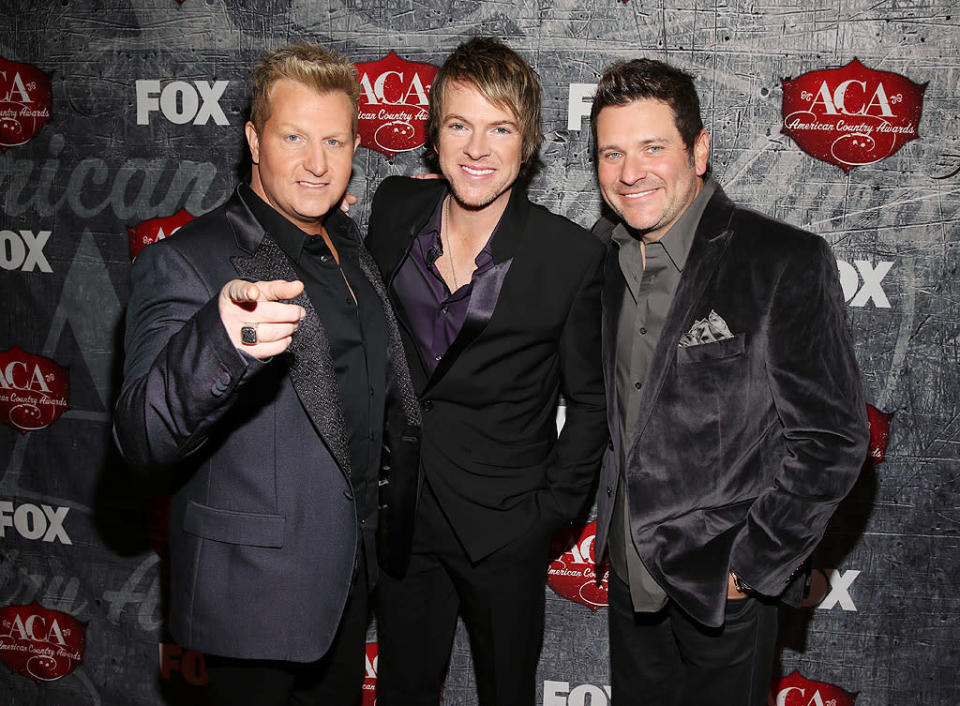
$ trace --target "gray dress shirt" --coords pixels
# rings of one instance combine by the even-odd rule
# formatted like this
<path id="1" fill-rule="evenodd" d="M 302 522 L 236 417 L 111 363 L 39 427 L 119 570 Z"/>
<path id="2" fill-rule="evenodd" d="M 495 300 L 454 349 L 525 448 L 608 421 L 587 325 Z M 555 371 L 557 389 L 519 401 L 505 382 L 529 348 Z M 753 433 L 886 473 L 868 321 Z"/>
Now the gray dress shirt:
<path id="1" fill-rule="evenodd" d="M 668 231 L 657 241 L 643 244 L 622 221 L 612 232 L 612 241 L 619 249 L 618 260 L 626 285 L 617 331 L 616 374 L 618 417 L 620 424 L 620 477 L 610 532 L 609 548 L 611 565 L 615 573 L 628 583 L 635 612 L 653 612 L 661 609 L 667 602 L 666 592 L 654 580 L 644 565 L 630 537 L 626 461 L 633 443 L 641 391 L 668 312 L 672 303 L 701 216 L 715 189 L 713 178 L 707 173 L 701 192 Z M 646 250 L 646 265 L 642 264 L 644 246 Z"/>

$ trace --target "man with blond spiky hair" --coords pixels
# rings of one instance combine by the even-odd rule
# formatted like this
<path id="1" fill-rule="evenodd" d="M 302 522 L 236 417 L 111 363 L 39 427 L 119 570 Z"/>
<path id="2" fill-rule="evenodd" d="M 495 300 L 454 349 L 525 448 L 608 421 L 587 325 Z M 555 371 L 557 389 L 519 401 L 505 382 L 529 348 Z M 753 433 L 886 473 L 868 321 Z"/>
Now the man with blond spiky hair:
<path id="1" fill-rule="evenodd" d="M 245 132 L 253 164 L 250 185 L 242 184 L 225 204 L 141 252 L 134 263 L 126 331 L 124 380 L 114 419 L 116 441 L 131 466 L 171 476 L 169 629 L 180 645 L 206 653 L 211 703 L 222 705 L 358 704 L 362 689 L 369 592 L 377 577 L 378 493 L 388 506 L 392 483 L 407 471 L 414 479 L 419 416 L 393 315 L 372 261 L 362 245 L 356 225 L 337 209 L 350 177 L 357 135 L 359 89 L 353 64 L 317 45 L 298 45 L 264 53 L 254 71 L 254 105 Z M 390 448 L 391 477 L 378 478 L 383 445 Z"/>
<path id="2" fill-rule="evenodd" d="M 542 640 L 548 555 L 552 535 L 579 515 L 587 501 L 607 438 L 599 347 L 602 246 L 580 227 L 528 201 L 524 185 L 542 140 L 540 121 L 541 88 L 535 72 L 517 53 L 493 38 L 475 38 L 461 44 L 444 62 L 431 87 L 428 137 L 443 180 L 386 179 L 373 202 L 367 244 L 381 269 L 397 311 L 404 346 L 423 414 L 422 489 L 413 527 L 410 566 L 390 566 L 379 587 L 379 706 L 438 704 L 459 614 L 470 634 L 480 704 L 490 706 L 533 705 L 536 699 L 535 676 Z M 566 422 L 558 438 L 554 410 L 560 393 L 566 401 Z"/>

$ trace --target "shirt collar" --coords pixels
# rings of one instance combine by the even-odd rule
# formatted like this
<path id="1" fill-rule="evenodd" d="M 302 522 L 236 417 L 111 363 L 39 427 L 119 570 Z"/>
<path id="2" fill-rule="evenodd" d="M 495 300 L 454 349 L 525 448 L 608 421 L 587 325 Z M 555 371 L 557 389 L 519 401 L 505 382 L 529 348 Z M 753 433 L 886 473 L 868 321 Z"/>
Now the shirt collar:
<path id="1" fill-rule="evenodd" d="M 241 184 L 239 188 L 240 195 L 262 227 L 294 262 L 299 262 L 305 244 L 312 238 L 317 237 L 303 231 L 265 201 L 248 184 Z M 327 215 L 324 221 L 324 227 L 338 251 L 344 248 L 357 248 L 357 241 L 349 235 L 352 222 L 348 216 L 335 207 Z"/>

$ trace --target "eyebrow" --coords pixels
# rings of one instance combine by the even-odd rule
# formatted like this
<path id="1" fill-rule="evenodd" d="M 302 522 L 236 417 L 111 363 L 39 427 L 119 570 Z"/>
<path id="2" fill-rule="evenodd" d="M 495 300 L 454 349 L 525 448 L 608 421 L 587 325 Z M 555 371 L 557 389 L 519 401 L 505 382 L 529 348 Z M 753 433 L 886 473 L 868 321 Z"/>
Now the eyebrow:
<path id="1" fill-rule="evenodd" d="M 637 144 L 641 146 L 647 146 L 655 144 L 661 144 L 668 143 L 669 139 L 662 137 L 653 137 L 636 141 L 632 144 Z M 611 149 L 618 150 L 624 149 L 615 143 L 610 143 L 601 145 L 598 147 L 598 151 L 602 151 Z"/>
<path id="2" fill-rule="evenodd" d="M 475 122 L 464 116 L 457 114 L 451 114 L 446 115 L 443 119 L 444 124 L 445 123 L 451 120 L 455 120 L 473 125 Z M 495 121 L 489 124 L 491 126 L 502 126 L 506 125 L 516 127 L 518 128 L 519 124 L 516 120 L 506 119 Z"/>

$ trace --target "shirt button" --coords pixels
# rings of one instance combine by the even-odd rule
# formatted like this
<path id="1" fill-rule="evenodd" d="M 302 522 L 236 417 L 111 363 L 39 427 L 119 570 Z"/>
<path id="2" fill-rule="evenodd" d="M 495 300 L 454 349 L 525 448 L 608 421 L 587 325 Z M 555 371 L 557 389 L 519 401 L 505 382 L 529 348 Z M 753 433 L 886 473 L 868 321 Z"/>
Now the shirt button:
<path id="1" fill-rule="evenodd" d="M 369 388 L 369 394 L 370 396 L 374 396 L 375 392 L 374 388 L 375 387 L 371 386 Z"/>
<path id="2" fill-rule="evenodd" d="M 329 256 L 327 255 L 321 255 L 319 259 L 321 263 L 325 263 L 329 260 Z"/>
<path id="3" fill-rule="evenodd" d="M 442 354 L 438 354 L 434 356 L 436 361 L 440 361 L 442 359 L 443 355 Z"/>
<path id="4" fill-rule="evenodd" d="M 640 390 L 642 386 L 642 383 L 638 381 L 634 383 L 634 386 L 636 390 Z"/>
<path id="5" fill-rule="evenodd" d="M 446 314 L 448 313 L 448 307 L 444 306 L 440 309 L 440 313 L 445 315 Z"/>
<path id="6" fill-rule="evenodd" d="M 648 330 L 644 327 L 642 327 L 639 329 L 639 333 L 642 335 L 646 335 L 647 331 Z"/>
<path id="7" fill-rule="evenodd" d="M 433 404 L 431 400 L 427 400 L 423 401 L 421 406 L 424 411 L 429 411 L 433 408 Z"/>

